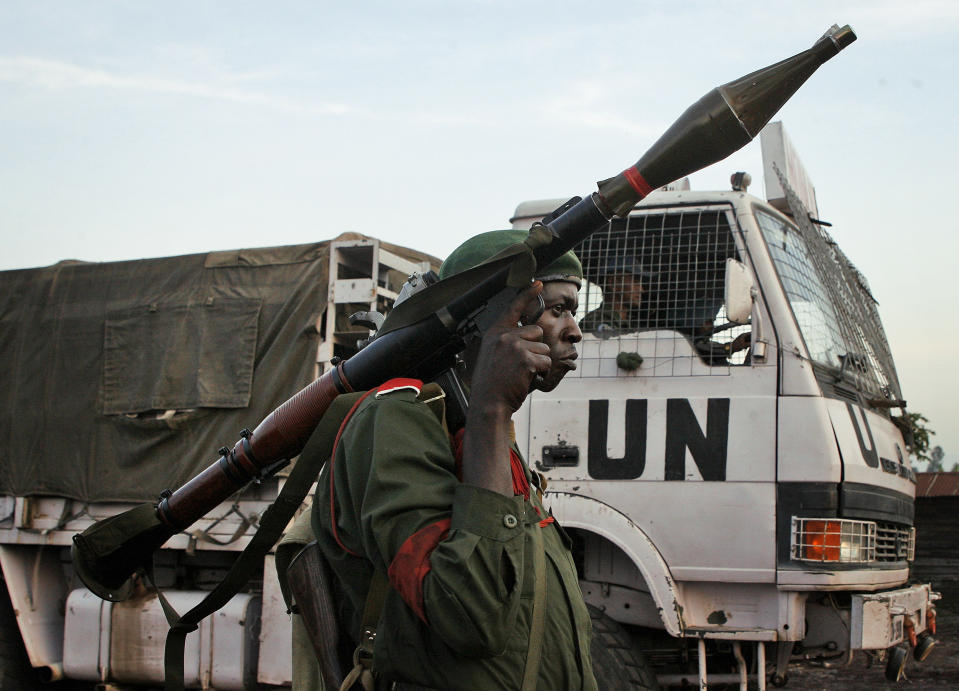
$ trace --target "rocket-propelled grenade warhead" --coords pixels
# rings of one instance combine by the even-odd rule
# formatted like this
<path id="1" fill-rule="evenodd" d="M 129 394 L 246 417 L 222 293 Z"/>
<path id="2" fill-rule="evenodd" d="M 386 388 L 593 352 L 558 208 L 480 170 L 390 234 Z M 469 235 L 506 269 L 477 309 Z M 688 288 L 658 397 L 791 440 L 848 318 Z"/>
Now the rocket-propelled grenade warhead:
<path id="1" fill-rule="evenodd" d="M 784 104 L 815 71 L 820 66 L 857 38 L 848 24 L 840 28 L 835 25 L 810 48 L 794 56 L 711 90 L 682 115 L 636 164 L 617 176 L 598 183 L 600 195 L 614 215 L 624 215 L 653 190 L 723 159 L 752 140 Z"/>

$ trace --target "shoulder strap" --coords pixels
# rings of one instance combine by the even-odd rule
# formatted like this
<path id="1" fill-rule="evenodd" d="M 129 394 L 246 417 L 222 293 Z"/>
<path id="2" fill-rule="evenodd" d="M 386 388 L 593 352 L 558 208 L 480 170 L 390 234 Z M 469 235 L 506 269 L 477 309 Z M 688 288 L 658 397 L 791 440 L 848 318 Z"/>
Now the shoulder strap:
<path id="1" fill-rule="evenodd" d="M 337 397 L 326 412 L 301 453 L 276 500 L 264 512 L 258 529 L 223 580 L 193 609 L 179 617 L 173 609 L 164 608 L 170 625 L 165 644 L 165 690 L 170 691 L 182 691 L 184 687 L 184 647 L 187 634 L 196 630 L 201 620 L 221 608 L 248 582 L 254 571 L 262 565 L 265 556 L 276 542 L 294 514 L 301 505 L 323 464 L 329 457 L 335 436 L 341 422 L 360 394 L 345 394 Z"/>
<path id="2" fill-rule="evenodd" d="M 369 587 L 362 617 L 362 627 L 359 644 L 354 652 L 353 661 L 354 667 L 346 677 L 340 687 L 340 691 L 350 691 L 358 682 L 364 691 L 373 691 L 375 685 L 372 673 L 373 657 L 377 626 L 387 596 L 391 587 L 386 575 L 378 570 L 374 570 Z"/>

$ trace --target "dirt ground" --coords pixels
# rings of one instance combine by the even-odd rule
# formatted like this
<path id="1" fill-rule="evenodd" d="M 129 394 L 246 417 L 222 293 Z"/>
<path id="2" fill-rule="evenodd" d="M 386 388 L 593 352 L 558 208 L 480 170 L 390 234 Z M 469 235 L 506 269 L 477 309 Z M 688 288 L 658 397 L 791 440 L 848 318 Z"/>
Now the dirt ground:
<path id="1" fill-rule="evenodd" d="M 872 661 L 865 653 L 858 652 L 849 666 L 830 669 L 819 668 L 808 665 L 791 665 L 786 689 L 804 689 L 830 691 L 879 691 L 899 689 L 959 689 L 959 581 L 952 581 L 947 584 L 933 584 L 943 596 L 937 604 L 937 644 L 925 662 L 919 663 L 910 656 L 905 669 L 905 679 L 897 683 L 887 681 L 884 675 L 885 662 Z"/>

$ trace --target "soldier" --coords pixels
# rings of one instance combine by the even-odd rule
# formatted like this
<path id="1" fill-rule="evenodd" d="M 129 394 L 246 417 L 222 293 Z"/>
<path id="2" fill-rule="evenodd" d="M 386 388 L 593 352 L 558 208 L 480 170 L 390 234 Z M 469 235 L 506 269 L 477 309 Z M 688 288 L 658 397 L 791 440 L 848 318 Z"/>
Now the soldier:
<path id="1" fill-rule="evenodd" d="M 585 316 L 581 324 L 583 330 L 602 336 L 610 336 L 617 332 L 634 331 L 640 328 L 648 328 L 654 325 L 653 315 L 656 309 L 649 305 L 648 295 L 649 283 L 657 274 L 643 269 L 638 261 L 628 256 L 616 256 L 609 260 L 597 278 L 603 290 L 603 303 Z"/>
<path id="2" fill-rule="evenodd" d="M 575 319 L 583 268 L 571 251 L 540 272 L 475 346 L 465 353 L 470 404 L 464 429 L 448 431 L 421 394 L 421 382 L 395 379 L 364 399 L 346 421 L 329 463 L 320 477 L 313 515 L 313 530 L 329 567 L 340 627 L 357 643 L 372 583 L 389 579 L 370 664 L 378 688 L 477 689 L 596 689 L 589 654 L 591 629 L 565 533 L 542 504 L 542 479 L 528 468 L 513 443 L 511 418 L 533 388 L 550 391 L 576 366 L 576 343 L 583 338 Z M 453 252 L 440 269 L 441 279 L 470 268 L 526 237 L 522 231 L 496 231 L 473 237 Z"/>

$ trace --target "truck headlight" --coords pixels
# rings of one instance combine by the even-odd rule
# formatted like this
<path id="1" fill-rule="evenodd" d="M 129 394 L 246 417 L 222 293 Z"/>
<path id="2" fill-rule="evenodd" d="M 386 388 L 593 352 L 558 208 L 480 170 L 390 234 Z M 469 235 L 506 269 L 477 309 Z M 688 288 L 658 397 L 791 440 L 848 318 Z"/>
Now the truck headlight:
<path id="1" fill-rule="evenodd" d="M 876 561 L 876 547 L 877 523 L 870 521 L 792 517 L 791 556 L 792 560 L 834 563 L 864 563 Z"/>

